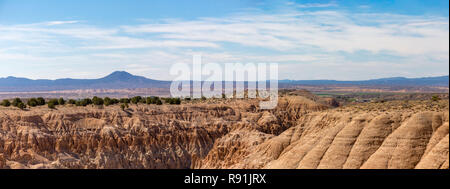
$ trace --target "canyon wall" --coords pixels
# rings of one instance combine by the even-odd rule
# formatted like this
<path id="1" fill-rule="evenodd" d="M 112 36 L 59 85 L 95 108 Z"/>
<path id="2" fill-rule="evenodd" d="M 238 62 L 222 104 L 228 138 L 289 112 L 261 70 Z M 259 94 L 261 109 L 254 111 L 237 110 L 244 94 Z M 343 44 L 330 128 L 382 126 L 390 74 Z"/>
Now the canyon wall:
<path id="1" fill-rule="evenodd" d="M 289 96 L 280 98 L 278 107 L 274 110 L 264 111 L 258 109 L 258 100 L 223 100 L 219 102 L 206 102 L 177 105 L 133 105 L 123 112 L 118 106 L 100 107 L 58 107 L 57 111 L 42 107 L 22 111 L 11 108 L 0 108 L 0 168 L 75 168 L 79 169 L 92 168 L 96 169 L 109 168 L 144 168 L 149 169 L 182 168 L 258 168 L 313 168 L 351 169 L 364 168 L 449 168 L 449 128 L 448 101 L 437 104 L 432 104 L 427 108 L 416 108 L 424 103 L 410 105 L 382 104 L 387 109 L 358 106 L 347 108 L 340 107 L 334 108 L 335 102 L 319 101 L 301 96 Z"/>

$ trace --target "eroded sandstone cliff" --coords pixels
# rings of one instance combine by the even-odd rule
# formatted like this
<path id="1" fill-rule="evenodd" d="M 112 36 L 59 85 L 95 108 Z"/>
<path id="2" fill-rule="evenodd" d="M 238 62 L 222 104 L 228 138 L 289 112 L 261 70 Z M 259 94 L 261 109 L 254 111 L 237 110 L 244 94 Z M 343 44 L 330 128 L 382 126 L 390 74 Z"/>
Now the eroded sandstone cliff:
<path id="1" fill-rule="evenodd" d="M 95 107 L 58 107 L 58 110 L 50 110 L 42 107 L 24 111 L 7 108 L 0 109 L 0 168 L 290 168 L 350 168 L 449 168 L 449 127 L 448 102 L 426 104 L 419 102 L 404 104 L 393 103 L 375 104 L 368 103 L 363 106 L 333 108 L 336 104 L 323 99 L 319 101 L 301 96 L 287 96 L 280 99 L 278 108 L 268 111 L 258 110 L 257 100 L 230 100 L 208 103 L 190 103 L 177 106 L 173 105 L 134 105 L 124 112 L 115 106 L 101 108 Z"/>
<path id="2" fill-rule="evenodd" d="M 379 104 L 365 104 L 361 106 L 356 106 L 311 112 L 300 117 L 296 120 L 297 125 L 290 128 L 278 135 L 263 135 L 255 130 L 241 130 L 230 133 L 217 140 L 214 146 L 205 158 L 194 164 L 194 168 L 250 168 L 317 169 L 356 169 L 360 168 L 379 169 L 411 169 L 415 168 L 448 169 L 449 153 L 449 125 L 448 102 L 434 103 L 427 101 L 420 101 L 412 103 L 398 102 Z"/>

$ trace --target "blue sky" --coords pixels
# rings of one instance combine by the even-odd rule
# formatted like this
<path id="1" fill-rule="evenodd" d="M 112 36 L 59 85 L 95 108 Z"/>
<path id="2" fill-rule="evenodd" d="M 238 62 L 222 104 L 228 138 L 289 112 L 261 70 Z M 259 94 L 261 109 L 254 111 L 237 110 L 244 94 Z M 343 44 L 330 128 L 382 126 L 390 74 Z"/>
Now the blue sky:
<path id="1" fill-rule="evenodd" d="M 243 63 L 274 62 L 279 63 L 279 79 L 323 79 L 356 80 L 398 76 L 415 77 L 448 75 L 449 63 L 449 1 L 442 0 L 367 1 L 259 1 L 255 0 L 199 1 L 178 0 L 160 1 L 79 0 L 75 1 L 41 0 L 0 0 L 0 77 L 15 76 L 31 78 L 98 78 L 117 70 L 121 70 L 155 79 L 170 79 L 174 77 L 167 74 L 171 65 L 177 63 L 191 63 L 192 54 L 202 54 L 204 63 L 213 62 L 222 64 L 239 62 Z"/>

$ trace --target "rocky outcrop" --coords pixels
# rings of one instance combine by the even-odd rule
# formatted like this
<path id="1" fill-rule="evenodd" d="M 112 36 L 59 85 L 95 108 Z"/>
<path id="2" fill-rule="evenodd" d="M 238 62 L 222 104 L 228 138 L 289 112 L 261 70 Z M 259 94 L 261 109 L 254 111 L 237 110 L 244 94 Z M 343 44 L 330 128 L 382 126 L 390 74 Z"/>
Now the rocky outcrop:
<path id="1" fill-rule="evenodd" d="M 282 132 L 294 124 L 296 115 L 308 109 L 325 109 L 325 105 L 315 105 L 309 101 L 303 102 L 300 96 L 283 102 L 286 109 L 276 109 L 271 112 L 257 110 L 258 101 L 246 100 L 209 104 L 205 103 L 176 106 L 135 105 L 123 112 L 116 106 L 100 108 L 96 107 L 61 107 L 57 110 L 50 110 L 44 107 L 32 108 L 29 112 L 3 108 L 0 117 L 0 168 L 157 168 L 191 168 L 194 161 L 204 158 L 216 142 L 219 143 L 222 136 L 246 130 L 254 130 L 262 133 L 255 136 L 255 140 L 263 135 L 271 136 Z"/>
<path id="2" fill-rule="evenodd" d="M 265 169 L 279 168 L 296 169 L 352 169 L 367 168 L 436 169 L 449 167 L 449 124 L 448 101 L 426 109 L 421 107 L 429 104 L 420 102 L 415 105 L 394 104 L 367 104 L 355 106 L 333 108 L 333 103 L 316 97 L 292 96 L 280 97 L 278 107 L 272 110 L 258 110 L 258 101 L 250 99 L 242 100 L 225 100 L 201 102 L 193 102 L 181 105 L 134 105 L 122 112 L 118 106 L 99 107 L 60 107 L 56 110 L 40 107 L 25 111 L 8 108 L 0 108 L 0 168 L 75 168 L 79 169 L 92 168 L 96 169 L 109 168 L 143 168 L 150 169 L 183 168 L 208 169 L 212 168 Z"/>
<path id="3" fill-rule="evenodd" d="M 308 114 L 298 120 L 298 125 L 287 130 L 277 136 L 264 136 L 257 139 L 237 137 L 238 133 L 233 133 L 233 138 L 239 138 L 231 141 L 247 144 L 244 148 L 251 150 L 242 157 L 242 153 L 237 154 L 231 144 L 224 143 L 229 135 L 223 136 L 218 144 L 213 147 L 206 158 L 194 168 L 224 168 L 311 169 L 383 169 L 444 168 L 448 169 L 449 150 L 448 135 L 448 112 L 423 112 L 417 113 L 383 112 L 369 112 L 356 115 L 348 112 L 328 111 L 326 112 L 317 112 Z M 221 154 L 240 160 L 233 164 L 209 163 L 215 156 L 218 148 L 221 148 Z M 258 145 L 249 145 L 253 141 L 257 141 Z M 246 131 L 239 136 L 243 136 L 251 132 Z M 226 162 L 234 162 L 229 157 Z M 255 132 L 252 136 L 259 136 Z"/>
<path id="4" fill-rule="evenodd" d="M 158 107 L 135 107 L 124 112 L 120 111 L 117 107 L 106 110 L 84 109 L 72 107 L 62 108 L 56 111 L 44 112 L 40 115 L 30 115 L 36 112 L 26 112 L 21 115 L 9 113 L 0 116 L 0 123 L 2 127 L 0 134 L 0 152 L 5 160 L 6 167 L 15 168 L 190 168 L 192 155 L 201 157 L 206 155 L 216 139 L 228 132 L 229 128 L 227 122 L 238 118 L 234 111 L 227 111 L 225 107 L 218 106 L 202 107 L 193 106 L 176 108 L 166 107 L 162 109 Z"/>

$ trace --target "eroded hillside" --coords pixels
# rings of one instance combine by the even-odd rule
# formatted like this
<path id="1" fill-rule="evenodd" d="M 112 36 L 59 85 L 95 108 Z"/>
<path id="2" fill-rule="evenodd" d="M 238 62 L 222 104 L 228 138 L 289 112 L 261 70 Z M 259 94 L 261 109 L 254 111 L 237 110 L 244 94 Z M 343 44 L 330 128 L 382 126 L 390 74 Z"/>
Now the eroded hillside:
<path id="1" fill-rule="evenodd" d="M 278 108 L 268 111 L 257 110 L 258 102 L 253 100 L 226 100 L 215 102 L 191 103 L 179 105 L 133 105 L 124 112 L 117 106 L 99 107 L 59 107 L 54 111 L 43 107 L 22 111 L 12 108 L 0 108 L 0 168 L 339 168 L 448 168 L 449 138 L 448 131 L 449 127 L 448 100 L 433 102 L 429 100 L 417 101 L 396 101 L 381 103 L 370 103 L 334 108 L 335 101 L 297 96 L 280 97 Z"/>

